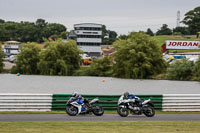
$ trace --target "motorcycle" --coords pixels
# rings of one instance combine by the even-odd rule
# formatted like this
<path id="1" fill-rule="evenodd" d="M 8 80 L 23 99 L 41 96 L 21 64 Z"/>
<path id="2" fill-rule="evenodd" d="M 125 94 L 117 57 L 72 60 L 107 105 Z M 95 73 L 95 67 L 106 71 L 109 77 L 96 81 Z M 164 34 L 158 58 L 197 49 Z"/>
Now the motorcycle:
<path id="1" fill-rule="evenodd" d="M 104 110 L 102 106 L 95 105 L 93 104 L 98 103 L 99 99 L 97 98 L 94 99 L 90 101 L 86 99 L 74 99 L 73 97 L 69 99 L 66 104 L 66 113 L 71 116 L 75 116 L 79 114 L 88 114 L 92 112 L 94 115 L 99 116 L 103 115 L 104 114 Z M 81 104 L 80 105 L 79 100 L 83 100 L 83 104 Z"/>
<path id="2" fill-rule="evenodd" d="M 121 96 L 118 101 L 118 108 L 117 110 L 118 114 L 122 117 L 127 117 L 129 113 L 129 111 L 134 115 L 141 115 L 143 114 L 148 117 L 153 117 L 155 115 L 155 111 L 154 106 L 151 101 L 150 99 L 142 101 L 139 97 L 134 98 L 136 99 L 131 99 L 125 100 L 124 101 L 123 96 Z"/>

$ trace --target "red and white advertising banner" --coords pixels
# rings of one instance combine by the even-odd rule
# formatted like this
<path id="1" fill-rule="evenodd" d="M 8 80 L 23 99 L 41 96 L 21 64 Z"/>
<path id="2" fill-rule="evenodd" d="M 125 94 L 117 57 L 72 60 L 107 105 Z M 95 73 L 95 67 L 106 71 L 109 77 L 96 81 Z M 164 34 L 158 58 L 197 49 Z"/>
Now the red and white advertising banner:
<path id="1" fill-rule="evenodd" d="M 198 41 L 175 41 L 167 40 L 166 43 L 166 49 L 200 49 L 200 42 Z"/>

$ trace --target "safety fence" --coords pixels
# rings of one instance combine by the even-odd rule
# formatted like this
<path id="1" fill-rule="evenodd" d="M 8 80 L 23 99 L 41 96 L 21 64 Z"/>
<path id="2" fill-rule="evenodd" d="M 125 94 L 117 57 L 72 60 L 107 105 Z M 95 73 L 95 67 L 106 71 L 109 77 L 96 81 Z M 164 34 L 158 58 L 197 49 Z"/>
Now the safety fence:
<path id="1" fill-rule="evenodd" d="M 117 103 L 120 96 L 121 95 L 80 95 L 84 97 L 84 98 L 88 98 L 86 99 L 91 100 L 95 98 L 99 98 L 99 103 L 97 104 L 103 106 L 104 110 L 109 110 L 109 111 L 113 110 L 117 110 Z M 55 94 L 53 95 L 52 110 L 57 111 L 64 111 L 66 107 L 66 101 L 72 96 L 68 94 Z M 136 95 L 139 97 L 143 100 L 150 99 L 151 99 L 154 105 L 156 110 L 162 110 L 162 95 Z"/>
<path id="2" fill-rule="evenodd" d="M 0 112 L 16 112 L 33 111 L 51 111 L 52 101 L 52 94 L 0 94 Z"/>
<path id="3" fill-rule="evenodd" d="M 71 97 L 71 94 L 0 94 L 0 112 L 8 112 L 33 111 L 65 111 L 66 105 L 67 100 Z M 200 94 L 165 94 L 161 95 L 135 95 L 141 98 L 142 100 L 151 99 L 154 105 L 156 110 L 167 111 L 200 111 Z M 121 95 L 82 95 L 83 97 L 89 99 L 87 100 L 91 100 L 95 98 L 99 98 L 100 102 L 98 104 L 102 106 L 103 106 L 104 110 L 113 111 L 117 110 L 117 102 L 120 96 Z"/>
<path id="4" fill-rule="evenodd" d="M 163 111 L 200 111 L 200 94 L 163 94 L 163 104 L 162 102 Z"/>

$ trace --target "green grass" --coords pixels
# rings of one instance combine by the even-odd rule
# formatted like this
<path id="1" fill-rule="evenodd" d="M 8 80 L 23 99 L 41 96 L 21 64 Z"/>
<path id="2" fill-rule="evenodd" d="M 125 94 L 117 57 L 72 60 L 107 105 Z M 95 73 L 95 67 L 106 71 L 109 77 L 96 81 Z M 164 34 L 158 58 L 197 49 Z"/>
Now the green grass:
<path id="1" fill-rule="evenodd" d="M 169 121 L 163 121 L 151 122 L 147 121 L 141 122 L 132 121 L 130 122 L 126 121 L 122 121 L 100 122 L 66 122 L 62 121 L 60 122 L 0 122 L 0 133 L 68 133 L 66 132 L 75 133 L 98 133 L 102 132 L 113 133 L 132 133 L 130 132 L 141 133 L 174 133 L 178 132 L 185 133 L 191 132 L 189 133 L 199 133 L 200 129 L 200 121 L 179 121 L 175 122 Z"/>

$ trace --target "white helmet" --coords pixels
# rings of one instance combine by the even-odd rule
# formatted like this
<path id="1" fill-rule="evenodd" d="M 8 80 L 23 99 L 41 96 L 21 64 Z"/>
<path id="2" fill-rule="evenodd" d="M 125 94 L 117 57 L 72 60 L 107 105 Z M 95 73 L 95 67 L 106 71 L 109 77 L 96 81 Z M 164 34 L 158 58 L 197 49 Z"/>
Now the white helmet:
<path id="1" fill-rule="evenodd" d="M 78 97 L 79 96 L 77 92 L 73 92 L 72 95 L 72 97 Z"/>

